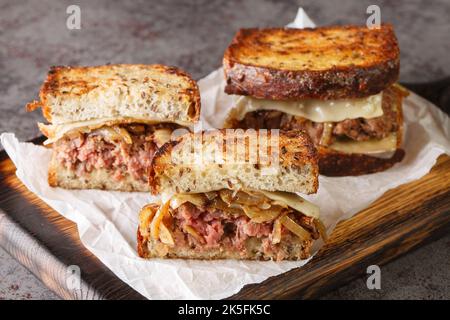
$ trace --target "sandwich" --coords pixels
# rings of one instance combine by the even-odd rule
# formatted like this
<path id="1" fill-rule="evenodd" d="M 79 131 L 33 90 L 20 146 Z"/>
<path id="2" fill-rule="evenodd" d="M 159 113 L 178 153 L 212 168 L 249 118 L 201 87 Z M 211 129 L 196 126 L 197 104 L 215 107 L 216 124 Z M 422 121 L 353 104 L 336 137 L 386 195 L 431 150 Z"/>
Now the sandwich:
<path id="1" fill-rule="evenodd" d="M 234 103 L 225 123 L 226 128 L 238 128 L 303 130 L 311 137 L 319 152 L 319 169 L 321 174 L 332 176 L 361 175 L 385 170 L 403 159 L 404 152 L 401 148 L 403 131 L 402 100 L 408 92 L 398 84 L 400 59 L 398 43 L 391 25 L 386 24 L 377 29 L 357 26 L 334 26 L 308 29 L 240 29 L 225 52 L 223 62 L 226 81 L 225 92 L 234 96 Z"/>
<path id="2" fill-rule="evenodd" d="M 40 91 L 40 101 L 35 101 L 27 105 L 28 112 L 41 107 L 48 124 L 39 123 L 39 128 L 47 138 L 44 144 L 52 146 L 53 153 L 49 167 L 48 180 L 50 186 L 72 189 L 101 189 L 125 191 L 149 191 L 148 173 L 152 158 L 157 149 L 170 139 L 175 130 L 187 130 L 199 119 L 200 109 L 200 97 L 196 82 L 186 73 L 176 68 L 160 65 L 106 65 L 89 67 L 52 67 Z"/>
<path id="3" fill-rule="evenodd" d="M 162 202 L 145 205 L 140 212 L 137 236 L 137 247 L 139 255 L 144 258 L 224 259 L 273 260 L 296 260 L 309 258 L 312 247 L 316 240 L 326 239 L 325 229 L 319 218 L 319 208 L 294 192 L 300 192 L 306 194 L 315 193 L 318 187 L 318 167 L 316 151 L 309 137 L 302 132 L 284 131 L 268 132 L 264 130 L 245 133 L 221 130 L 211 132 L 189 133 L 167 143 L 155 153 L 149 180 L 153 194 L 162 194 Z M 261 148 L 254 161 L 250 161 L 252 144 L 255 149 Z M 275 144 L 264 142 L 266 138 L 276 140 Z M 222 156 L 216 158 L 217 150 L 222 150 Z M 196 161 L 185 161 L 189 158 Z"/>

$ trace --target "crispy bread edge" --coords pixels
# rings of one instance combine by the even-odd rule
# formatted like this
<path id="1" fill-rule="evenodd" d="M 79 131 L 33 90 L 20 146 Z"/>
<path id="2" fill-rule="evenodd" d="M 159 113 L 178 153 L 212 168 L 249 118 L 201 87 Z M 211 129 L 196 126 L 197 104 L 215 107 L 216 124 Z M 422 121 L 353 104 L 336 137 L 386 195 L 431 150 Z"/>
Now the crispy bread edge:
<path id="1" fill-rule="evenodd" d="M 26 105 L 27 111 L 32 111 L 40 107 L 42 108 L 43 115 L 46 120 L 51 123 L 52 119 L 51 113 L 53 109 L 48 104 L 47 96 L 54 94 L 57 86 L 59 72 L 64 69 L 71 68 L 85 69 L 99 67 L 123 66 L 127 66 L 127 64 L 111 64 L 113 65 L 97 66 L 52 66 L 49 71 L 46 79 L 41 87 L 39 95 L 40 101 L 35 101 Z M 201 103 L 200 94 L 197 82 L 186 72 L 177 67 L 158 64 L 145 65 L 143 64 L 136 64 L 135 66 L 146 68 L 147 67 L 154 67 L 163 69 L 163 72 L 174 74 L 187 79 L 193 89 L 189 92 L 192 98 L 192 102 L 188 110 L 188 114 L 193 122 L 199 121 L 200 115 L 200 108 Z"/>
<path id="2" fill-rule="evenodd" d="M 362 154 L 346 154 L 332 151 L 328 149 L 319 149 L 319 173 L 328 176 L 355 176 L 374 173 L 386 170 L 392 167 L 396 163 L 402 161 L 405 154 L 404 149 L 397 149 L 392 157 L 387 159 L 374 157 Z"/>
<path id="3" fill-rule="evenodd" d="M 319 170 L 318 161 L 318 154 L 317 150 L 309 136 L 302 132 L 296 131 L 290 131 L 280 130 L 280 148 L 283 148 L 283 140 L 288 139 L 300 139 L 296 142 L 300 144 L 307 150 L 301 157 L 297 157 L 296 154 L 284 154 L 280 152 L 282 166 L 283 162 L 287 162 L 287 165 L 294 166 L 299 166 L 307 162 L 311 164 L 312 170 L 311 176 L 315 177 L 313 185 L 314 192 L 316 192 L 318 188 L 318 174 Z M 194 133 L 191 132 L 184 135 L 173 141 L 168 142 L 158 149 L 153 158 L 151 167 L 148 174 L 151 192 L 156 195 L 160 193 L 159 186 L 160 186 L 159 179 L 159 175 L 163 173 L 167 167 L 172 165 L 170 162 L 170 155 L 173 148 L 180 143 L 183 143 L 184 138 L 188 135 L 192 136 Z M 220 133 L 224 133 L 226 129 L 220 129 Z M 207 133 L 206 131 L 201 134 Z"/>
<path id="4" fill-rule="evenodd" d="M 226 81 L 225 92 L 229 94 L 246 95 L 261 99 L 278 100 L 289 100 L 306 98 L 327 99 L 360 98 L 378 93 L 398 80 L 400 64 L 399 53 L 396 58 L 380 62 L 370 66 L 362 67 L 348 66 L 321 71 L 309 70 L 291 71 L 240 63 L 234 56 L 234 51 L 241 45 L 240 41 L 246 33 L 251 32 L 258 29 L 241 29 L 236 35 L 232 42 L 225 52 L 223 60 L 223 64 Z M 390 24 L 385 25 L 393 33 L 389 42 L 399 52 L 397 40 Z M 320 30 L 325 28 L 316 28 Z"/>

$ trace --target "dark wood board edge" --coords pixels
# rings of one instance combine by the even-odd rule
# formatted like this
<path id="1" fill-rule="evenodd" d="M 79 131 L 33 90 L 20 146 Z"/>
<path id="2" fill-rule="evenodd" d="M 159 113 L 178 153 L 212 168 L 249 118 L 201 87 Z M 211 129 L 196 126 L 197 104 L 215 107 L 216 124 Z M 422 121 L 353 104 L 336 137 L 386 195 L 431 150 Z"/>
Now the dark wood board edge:
<path id="1" fill-rule="evenodd" d="M 9 200 L 2 203 L 0 210 L 0 245 L 58 295 L 65 299 L 146 299 L 121 280 L 82 245 L 75 224 L 55 212 L 51 219 L 47 219 L 36 213 L 41 211 L 54 212 L 50 207 L 32 194 L 29 190 L 25 190 L 24 194 L 20 194 L 13 188 L 7 185 L 3 185 L 0 191 L 0 198 Z M 81 283 L 80 290 L 68 290 L 66 280 L 67 266 L 78 265 L 81 271 Z M 0 171 L 0 181 L 4 178 Z M 52 277 L 48 275 L 50 268 Z M 54 290 L 55 286 L 59 290 Z"/>
<path id="2" fill-rule="evenodd" d="M 311 262 L 299 269 L 295 269 L 285 273 L 283 278 L 278 276 L 269 278 L 262 283 L 247 285 L 238 293 L 228 299 L 251 299 L 256 296 L 260 299 L 274 299 L 274 292 L 277 299 L 291 299 L 295 298 L 310 299 L 315 299 L 324 294 L 366 274 L 366 268 L 370 265 L 374 264 L 381 266 L 401 256 L 418 248 L 423 245 L 439 239 L 450 231 L 450 191 L 424 203 L 415 209 L 416 212 L 427 212 L 430 216 L 420 224 L 416 224 L 403 233 L 397 233 L 393 224 L 391 230 L 383 229 L 383 233 L 374 234 L 369 237 L 355 241 L 351 238 L 340 248 L 332 248 L 326 245 Z M 339 251 L 352 251 L 356 255 L 351 264 L 346 261 L 343 265 L 340 260 Z M 394 240 L 380 246 L 373 250 L 369 246 L 375 246 L 379 243 L 383 243 L 383 239 L 392 237 Z M 322 270 L 311 278 L 309 272 L 312 268 Z M 300 288 L 292 278 L 297 279 L 297 283 L 303 283 Z M 383 227 L 388 227 L 392 221 L 388 221 Z M 362 242 L 366 243 L 365 247 L 360 246 Z"/>
<path id="3" fill-rule="evenodd" d="M 231 298 L 236 299 L 258 299 L 317 298 L 323 293 L 363 274 L 366 263 L 383 264 L 417 247 L 421 244 L 438 238 L 448 230 L 450 215 L 450 189 L 428 201 L 423 202 L 406 215 L 400 214 L 389 213 L 389 219 L 374 230 L 383 229 L 383 234 L 360 240 L 361 230 L 349 237 L 338 236 L 339 241 L 331 246 L 325 246 L 315 259 L 304 267 L 267 280 L 260 284 L 247 286 Z M 128 299 L 144 298 L 121 281 L 94 256 L 81 245 L 75 225 L 56 213 L 44 203 L 38 200 L 27 190 L 18 192 L 12 187 L 5 198 L 11 199 L 9 205 L 16 210 L 11 214 L 20 225 L 32 226 L 33 232 L 25 232 L 34 242 L 47 244 L 46 248 L 65 267 L 76 262 L 83 271 L 85 284 L 80 292 L 69 297 L 71 298 Z M 48 274 L 41 274 L 42 269 L 33 266 L 45 263 L 45 254 L 38 254 L 23 247 L 24 241 L 19 241 L 21 248 L 15 256 L 28 267 L 27 261 L 39 260 L 29 268 L 47 284 Z M 358 252 L 358 250 L 366 250 L 371 246 L 375 246 L 365 254 L 361 255 L 350 264 L 339 265 L 340 252 Z M 385 237 L 395 237 L 391 245 L 377 246 Z M 349 228 L 354 228 L 355 220 L 361 219 L 363 212 L 346 221 L 352 223 Z M 450 159 L 442 164 L 438 163 L 437 168 L 445 164 L 444 173 L 450 170 Z M 50 212 L 51 219 L 45 219 L 35 212 Z M 395 228 L 399 225 L 406 228 L 405 232 L 399 233 Z M 308 279 L 309 271 L 313 269 L 313 277 Z M 392 197 L 384 200 L 389 203 L 393 201 Z M 434 174 L 433 180 L 439 175 Z M 36 199 L 31 201 L 30 196 Z M 57 242 L 51 240 L 58 238 Z M 24 254 L 24 251 L 32 254 Z"/>
<path id="4" fill-rule="evenodd" d="M 73 264 L 66 264 L 56 255 L 38 240 L 35 235 L 26 231 L 16 222 L 10 219 L 9 216 L 0 209 L 0 246 L 33 274 L 51 290 L 56 294 L 63 299 L 72 300 L 109 300 L 113 299 L 136 300 L 144 300 L 145 298 L 118 278 L 105 266 L 99 261 L 88 261 L 89 264 L 93 263 L 97 265 L 95 272 L 85 266 L 86 261 L 79 260 L 80 252 L 73 253 L 76 257 L 76 266 L 80 267 L 82 277 L 76 288 L 69 287 L 68 281 L 70 281 L 69 267 Z M 94 255 L 89 259 L 98 260 Z M 65 245 L 63 240 L 60 245 Z M 99 282 L 103 285 L 98 286 Z"/>
<path id="5" fill-rule="evenodd" d="M 69 266 L 64 264 L 46 248 L 15 222 L 10 219 L 7 214 L 0 210 L 0 231 L 1 237 L 0 246 L 44 283 L 47 287 L 63 299 L 103 299 L 83 278 L 77 283 L 77 288 L 70 289 L 67 285 L 68 278 L 67 274 Z"/>

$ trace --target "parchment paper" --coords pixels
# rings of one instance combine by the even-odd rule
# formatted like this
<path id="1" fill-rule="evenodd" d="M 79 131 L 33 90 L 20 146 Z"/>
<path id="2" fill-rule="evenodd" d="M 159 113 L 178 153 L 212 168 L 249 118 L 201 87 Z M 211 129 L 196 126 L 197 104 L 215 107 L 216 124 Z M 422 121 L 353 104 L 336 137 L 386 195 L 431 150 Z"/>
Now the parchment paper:
<path id="1" fill-rule="evenodd" d="M 62 215 L 76 223 L 82 243 L 122 280 L 146 297 L 152 299 L 218 299 L 227 297 L 237 292 L 246 284 L 261 282 L 269 277 L 283 273 L 293 268 L 300 267 L 307 262 L 281 262 L 211 261 L 165 260 L 160 259 L 144 260 L 138 257 L 136 251 L 136 233 L 138 222 L 138 212 L 143 205 L 158 199 L 146 193 L 128 193 L 91 190 L 67 190 L 49 187 L 47 183 L 47 168 L 52 152 L 48 149 L 28 143 L 19 142 L 12 133 L 2 133 L 1 143 L 17 168 L 16 175 L 30 190 Z M 332 178 L 320 176 L 320 185 L 318 194 L 306 197 L 320 206 L 322 219 L 330 233 L 338 221 L 348 218 L 365 208 L 389 189 L 419 178 L 429 172 L 439 155 L 443 153 L 450 154 L 450 119 L 435 106 L 415 94 L 411 94 L 403 103 L 406 133 L 404 148 L 407 154 L 403 161 L 385 172 L 370 175 L 355 177 Z M 202 128 L 220 127 L 231 104 L 231 98 L 223 93 L 224 80 L 222 70 L 218 69 L 199 82 L 202 98 Z M 296 20 L 287 26 L 300 28 L 315 26 L 300 8 Z"/>

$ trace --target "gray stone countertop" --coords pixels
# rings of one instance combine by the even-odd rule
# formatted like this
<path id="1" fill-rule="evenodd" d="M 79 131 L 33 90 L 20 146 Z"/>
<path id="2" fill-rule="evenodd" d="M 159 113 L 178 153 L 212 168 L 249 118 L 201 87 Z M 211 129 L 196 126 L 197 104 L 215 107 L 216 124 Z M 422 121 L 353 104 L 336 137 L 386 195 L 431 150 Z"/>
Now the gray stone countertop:
<path id="1" fill-rule="evenodd" d="M 179 66 L 199 79 L 221 65 L 222 54 L 235 32 L 242 27 L 283 26 L 295 17 L 300 4 L 318 25 L 337 24 L 364 24 L 367 18 L 366 9 L 369 4 L 378 4 L 381 9 L 381 20 L 394 24 L 401 48 L 401 82 L 425 82 L 439 79 L 450 75 L 450 21 L 448 17 L 450 10 L 450 0 L 418 1 L 357 1 L 325 1 L 319 0 L 297 1 L 241 1 L 237 0 L 217 1 L 202 0 L 198 1 L 76 1 L 81 9 L 81 30 L 70 30 L 66 28 L 67 6 L 74 4 L 72 0 L 56 1 L 45 0 L 37 1 L 0 0 L 0 132 L 13 132 L 21 139 L 31 139 L 39 134 L 35 122 L 44 120 L 39 112 L 26 114 L 24 107 L 27 102 L 37 98 L 37 93 L 49 67 L 53 65 L 90 65 L 112 63 L 160 63 Z M 366 288 L 365 279 L 357 280 L 329 294 L 325 298 L 357 299 L 362 298 L 450 298 L 450 234 L 443 238 L 382 267 L 382 290 L 372 292 Z M 0 299 L 57 298 L 53 294 L 0 248 Z"/>

